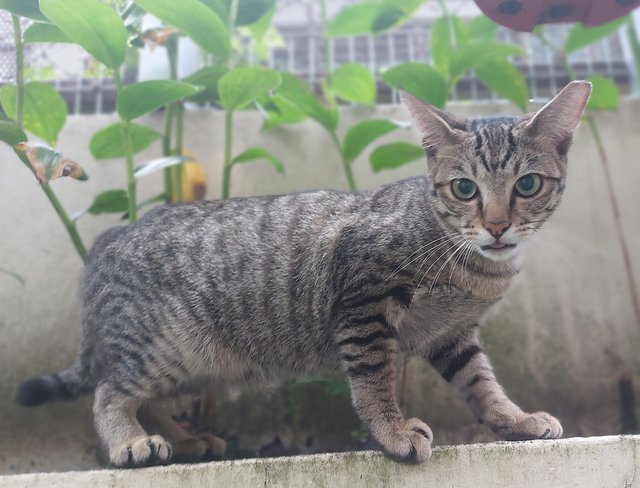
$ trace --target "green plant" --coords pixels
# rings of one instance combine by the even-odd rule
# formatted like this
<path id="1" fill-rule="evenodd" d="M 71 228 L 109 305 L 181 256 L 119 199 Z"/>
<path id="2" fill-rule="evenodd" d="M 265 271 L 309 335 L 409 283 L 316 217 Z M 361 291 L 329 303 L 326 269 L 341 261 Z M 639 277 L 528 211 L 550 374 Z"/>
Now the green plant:
<path id="1" fill-rule="evenodd" d="M 123 205 L 127 206 L 127 215 L 132 222 L 136 219 L 137 211 L 136 191 L 137 177 L 149 173 L 149 168 L 161 167 L 156 160 L 135 171 L 134 155 L 145 148 L 160 135 L 154 131 L 131 121 L 163 105 L 196 93 L 200 88 L 191 85 L 163 80 L 123 87 L 120 77 L 120 69 L 126 57 L 128 35 L 122 19 L 115 11 L 97 0 L 73 0 L 69 1 L 51 0 L 15 2 L 10 0 L 2 0 L 0 7 L 12 12 L 15 33 L 17 77 L 15 85 L 4 86 L 0 93 L 2 107 L 9 120 L 1 122 L 0 139 L 17 148 L 16 154 L 35 175 L 64 225 L 80 257 L 85 260 L 86 249 L 77 231 L 76 219 L 83 215 L 122 211 Z M 112 70 L 117 87 L 117 109 L 121 119 L 119 123 L 98 132 L 91 141 L 90 146 L 95 159 L 125 157 L 127 166 L 127 193 L 113 189 L 98 196 L 90 207 L 70 217 L 49 185 L 50 180 L 66 175 L 87 178 L 77 164 L 72 162 L 50 147 L 35 143 L 28 143 L 22 128 L 54 147 L 66 120 L 67 110 L 64 101 L 51 85 L 39 82 L 24 83 L 24 41 L 29 42 L 74 42 L 82 46 L 107 68 Z M 19 15 L 37 20 L 23 35 Z M 164 161 L 164 166 L 178 164 L 179 160 Z"/>
<path id="2" fill-rule="evenodd" d="M 340 123 L 337 99 L 347 103 L 374 105 L 377 97 L 377 88 L 374 76 L 365 66 L 356 63 L 344 64 L 334 69 L 330 43 L 332 37 L 351 36 L 362 34 L 376 34 L 396 27 L 408 19 L 424 0 L 403 0 L 399 2 L 379 1 L 362 2 L 345 7 L 330 21 L 327 16 L 326 0 L 320 0 L 320 5 L 324 50 L 325 77 L 319 81 L 325 105 L 316 98 L 312 88 L 291 74 L 283 74 L 283 81 L 276 97 L 266 100 L 262 108 L 267 117 L 264 127 L 269 128 L 288 123 L 298 123 L 306 117 L 310 117 L 317 122 L 328 132 L 340 158 L 349 189 L 354 192 L 357 188 L 353 173 L 352 164 L 364 149 L 378 138 L 395 130 L 403 125 L 393 121 L 383 120 L 369 120 L 355 124 L 347 130 L 342 141 L 338 132 Z"/>
<path id="3" fill-rule="evenodd" d="M 81 259 L 86 259 L 86 249 L 79 235 L 74 221 L 72 221 L 48 182 L 54 178 L 54 167 L 60 170 L 62 161 L 59 154 L 43 146 L 26 146 L 28 139 L 25 130 L 55 145 L 56 139 L 66 120 L 67 108 L 59 94 L 49 85 L 42 83 L 34 83 L 26 84 L 24 78 L 24 40 L 19 16 L 24 15 L 30 18 L 43 19 L 36 2 L 10 3 L 5 1 L 0 7 L 5 8 L 11 12 L 14 31 L 14 40 L 16 48 L 16 85 L 5 85 L 0 91 L 0 101 L 8 120 L 0 121 L 0 140 L 12 146 L 17 156 L 38 179 L 41 187 L 63 224 Z M 46 157 L 45 162 L 28 158 L 27 151 L 15 149 L 19 144 L 24 150 L 28 147 L 40 147 L 38 153 Z M 57 172 L 56 176 L 66 176 L 63 169 Z M 37 172 L 38 165 L 43 170 L 39 176 Z M 44 111 L 42 103 L 47 103 Z"/>
<path id="4" fill-rule="evenodd" d="M 224 158 L 221 195 L 224 200 L 230 196 L 232 168 L 237 164 L 263 159 L 269 161 L 278 172 L 284 172 L 284 166 L 276 157 L 263 148 L 253 147 L 234 157 L 232 153 L 233 135 L 233 115 L 235 111 L 245 109 L 256 99 L 269 94 L 281 84 L 280 73 L 260 67 L 239 65 L 232 47 L 237 28 L 257 24 L 270 16 L 276 1 L 267 1 L 254 5 L 236 0 L 228 2 L 201 2 L 194 0 L 184 3 L 168 1 L 142 0 L 137 3 L 169 25 L 174 27 L 190 37 L 204 49 L 214 56 L 214 63 L 206 66 L 187 77 L 184 81 L 201 85 L 205 88 L 200 94 L 186 99 L 195 102 L 209 102 L 224 110 L 225 130 Z M 172 61 L 172 77 L 176 78 L 175 67 L 175 54 L 171 55 L 171 49 L 175 50 L 175 45 L 168 44 L 168 48 Z M 182 116 L 181 105 L 177 105 L 176 123 L 181 124 Z M 217 36 L 207 35 L 213 27 Z"/>

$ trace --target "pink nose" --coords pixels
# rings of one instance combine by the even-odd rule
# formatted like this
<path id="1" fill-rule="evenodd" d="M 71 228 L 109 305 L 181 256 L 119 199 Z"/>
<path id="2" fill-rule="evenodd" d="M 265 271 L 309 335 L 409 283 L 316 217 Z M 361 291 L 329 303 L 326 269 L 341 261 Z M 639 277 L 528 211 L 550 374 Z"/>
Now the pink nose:
<path id="1" fill-rule="evenodd" d="M 485 222 L 485 227 L 494 238 L 499 239 L 510 226 L 512 224 L 508 221 L 504 221 L 500 222 Z"/>

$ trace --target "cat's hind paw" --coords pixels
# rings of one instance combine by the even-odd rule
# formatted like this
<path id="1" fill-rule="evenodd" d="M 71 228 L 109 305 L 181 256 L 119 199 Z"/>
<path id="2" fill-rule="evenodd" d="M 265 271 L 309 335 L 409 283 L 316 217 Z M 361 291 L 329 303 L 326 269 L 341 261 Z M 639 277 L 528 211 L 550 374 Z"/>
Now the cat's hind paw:
<path id="1" fill-rule="evenodd" d="M 427 424 L 416 418 L 407 419 L 399 422 L 391 428 L 376 436 L 376 440 L 381 444 L 386 455 L 393 459 L 398 461 L 416 464 L 424 463 L 431 457 L 432 451 L 431 445 L 433 440 L 433 434 L 430 428 Z"/>
<path id="2" fill-rule="evenodd" d="M 172 441 L 173 447 L 173 453 L 172 460 L 176 462 L 197 462 L 210 459 L 220 458 L 224 453 L 226 449 L 226 442 L 222 439 L 210 433 L 206 433 L 191 437 L 177 441 Z"/>
<path id="3" fill-rule="evenodd" d="M 539 439 L 556 439 L 561 437 L 563 432 L 562 426 L 556 418 L 545 412 L 537 412 L 530 414 L 523 413 L 521 416 L 516 417 L 514 422 L 505 426 L 493 427 L 494 432 L 505 440 L 515 441 Z"/>
<path id="4" fill-rule="evenodd" d="M 142 436 L 134 439 L 117 447 L 110 452 L 110 462 L 114 467 L 123 468 L 143 467 L 166 464 L 170 461 L 172 453 L 171 445 L 161 436 L 156 435 L 152 436 Z"/>

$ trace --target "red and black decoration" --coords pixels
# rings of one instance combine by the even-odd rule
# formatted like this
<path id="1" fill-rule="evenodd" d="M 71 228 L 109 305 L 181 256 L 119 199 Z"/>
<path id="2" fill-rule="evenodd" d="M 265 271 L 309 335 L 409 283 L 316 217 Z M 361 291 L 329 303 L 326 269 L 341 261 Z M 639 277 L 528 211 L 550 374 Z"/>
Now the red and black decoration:
<path id="1" fill-rule="evenodd" d="M 569 22 L 581 22 L 586 26 L 593 26 L 609 22 L 626 14 L 640 5 L 640 0 L 475 0 L 483 12 L 497 23 L 518 31 L 531 32 L 537 24 Z"/>

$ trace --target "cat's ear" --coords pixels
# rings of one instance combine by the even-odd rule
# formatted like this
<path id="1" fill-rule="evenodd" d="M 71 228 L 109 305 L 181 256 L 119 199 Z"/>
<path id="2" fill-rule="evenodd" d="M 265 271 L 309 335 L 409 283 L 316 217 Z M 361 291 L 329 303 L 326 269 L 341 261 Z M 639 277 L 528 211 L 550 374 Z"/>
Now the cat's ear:
<path id="1" fill-rule="evenodd" d="M 524 132 L 529 136 L 535 138 L 543 138 L 551 142 L 561 155 L 566 155 L 572 142 L 573 134 L 579 122 L 592 90 L 592 84 L 586 81 L 572 81 L 559 94 L 538 111 L 525 117 L 521 125 Z"/>
<path id="2" fill-rule="evenodd" d="M 466 120 L 457 118 L 452 114 L 425 103 L 412 95 L 404 91 L 400 91 L 400 98 L 408 109 L 423 137 L 423 146 L 426 152 L 429 157 L 435 156 L 440 148 L 457 144 L 463 140 L 466 136 L 465 129 L 468 124 Z"/>

